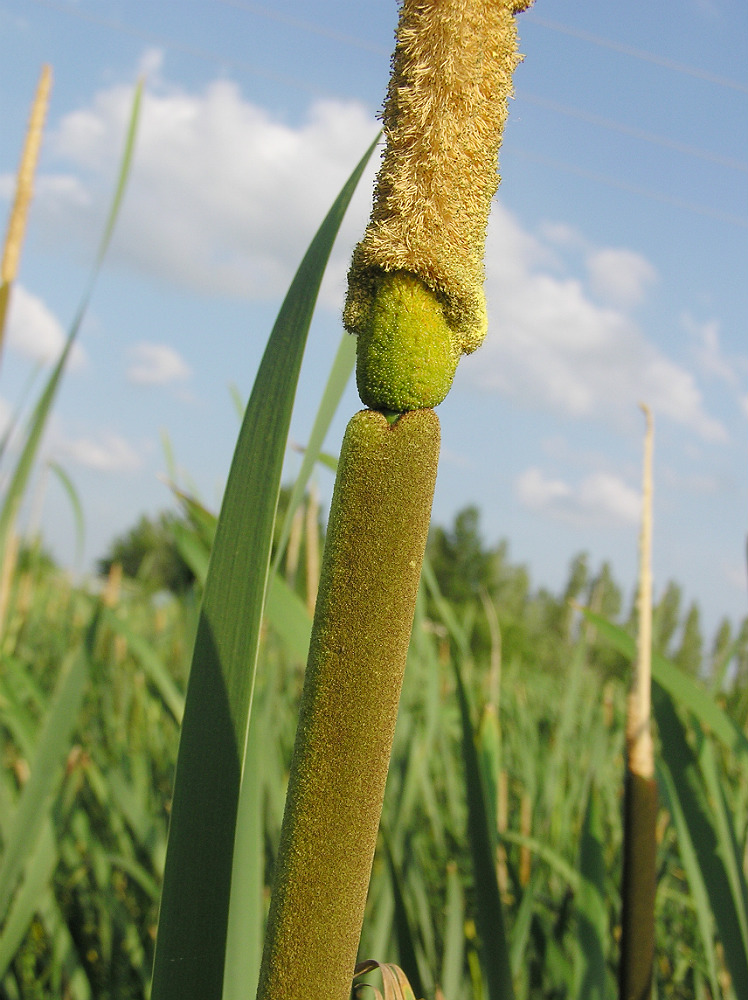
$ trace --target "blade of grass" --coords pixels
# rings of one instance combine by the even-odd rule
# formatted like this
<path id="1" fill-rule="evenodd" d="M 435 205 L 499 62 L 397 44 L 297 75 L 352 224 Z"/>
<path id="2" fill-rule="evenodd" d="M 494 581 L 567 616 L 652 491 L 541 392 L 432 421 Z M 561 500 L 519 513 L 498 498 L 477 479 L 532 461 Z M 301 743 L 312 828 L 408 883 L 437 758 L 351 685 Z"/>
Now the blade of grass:
<path id="1" fill-rule="evenodd" d="M 264 775 L 259 767 L 253 766 L 246 771 L 240 790 L 234 851 L 234 871 L 227 930 L 226 957 L 223 988 L 223 1000 L 245 1000 L 255 996 L 262 954 L 265 919 L 263 896 L 265 868 L 263 791 Z M 263 713 L 254 711 L 249 729 L 247 759 L 254 762 L 261 758 L 266 738 Z"/>
<path id="2" fill-rule="evenodd" d="M 607 914 L 605 876 L 605 863 L 603 855 L 603 831 L 595 783 L 591 782 L 582 830 L 579 852 L 580 885 L 576 898 L 577 924 L 577 937 L 579 953 L 579 982 L 577 994 L 579 1000 L 604 1000 L 607 994 L 606 979 L 605 942 L 607 938 Z"/>
<path id="3" fill-rule="evenodd" d="M 462 725 L 462 741 L 468 811 L 468 833 L 471 851 L 477 912 L 476 921 L 481 944 L 480 955 L 490 1000 L 513 1000 L 514 994 L 510 962 L 505 931 L 505 924 L 496 873 L 495 856 L 486 799 L 476 745 L 469 698 L 463 679 L 458 658 L 454 656 L 453 661 Z"/>
<path id="4" fill-rule="evenodd" d="M 165 705 L 173 716 L 177 723 L 181 722 L 184 709 L 184 696 L 177 687 L 163 662 L 148 642 L 142 636 L 135 632 L 110 609 L 104 607 L 101 612 L 102 620 L 114 632 L 126 640 L 128 647 L 140 662 L 148 678 L 158 692 Z"/>
<path id="5" fill-rule="evenodd" d="M 57 462 L 49 462 L 49 468 L 56 475 L 69 499 L 73 511 L 76 531 L 76 560 L 79 564 L 83 553 L 85 526 L 83 510 L 79 495 L 72 481 L 64 469 Z"/>
<path id="6" fill-rule="evenodd" d="M 375 144 L 373 143 L 346 183 L 311 244 L 295 276 L 272 331 L 244 417 L 225 492 L 209 566 L 193 658 L 179 750 L 154 967 L 152 1000 L 220 999 L 222 991 L 236 818 L 251 708 L 262 612 L 269 570 L 270 549 L 289 423 L 302 355 L 319 287 L 342 217 Z M 226 975 L 234 977 L 227 960 Z"/>
<path id="7" fill-rule="evenodd" d="M 394 922 L 399 961 L 417 996 L 422 998 L 426 995 L 421 979 L 414 936 L 405 900 L 403 889 L 403 878 L 402 873 L 394 858 L 389 838 L 382 828 L 382 839 L 388 866 L 395 907 Z"/>
<path id="8" fill-rule="evenodd" d="M 0 983 L 14 958 L 27 932 L 45 889 L 49 884 L 57 864 L 58 856 L 54 832 L 48 818 L 42 827 L 35 850 L 29 858 L 25 868 L 23 882 L 5 918 L 0 936 Z"/>
<path id="9" fill-rule="evenodd" d="M 465 920 L 463 892 L 456 863 L 450 862 L 447 867 L 444 937 L 444 948 L 440 983 L 444 996 L 453 1000 L 457 997 L 462 983 L 465 960 L 465 941 L 464 924 Z"/>
<path id="10" fill-rule="evenodd" d="M 746 954 L 748 954 L 748 889 L 743 869 L 742 858 L 735 834 L 736 825 L 725 797 L 724 782 L 720 779 L 713 743 L 707 738 L 702 736 L 699 749 L 699 764 L 709 797 L 719 843 L 718 852 L 723 861 L 738 916 L 740 930 Z"/>
<path id="11" fill-rule="evenodd" d="M 686 730 L 676 711 L 671 696 L 656 685 L 652 694 L 656 720 L 661 740 L 663 767 L 668 769 L 671 778 L 669 793 L 671 798 L 676 797 L 685 820 L 705 886 L 728 968 L 738 996 L 744 995 L 748 986 L 748 942 L 740 917 L 740 899 L 735 897 L 721 849 L 720 836 L 696 756 L 687 738 Z"/>
<path id="12" fill-rule="evenodd" d="M 62 772 L 62 766 L 82 701 L 90 665 L 90 649 L 97 626 L 95 617 L 82 647 L 71 655 L 59 678 L 55 693 L 39 736 L 28 780 L 24 786 L 14 814 L 7 831 L 0 871 L 0 914 L 5 912 L 23 868 L 35 848 Z"/>
<path id="13" fill-rule="evenodd" d="M 720 996 L 716 954 L 714 943 L 714 919 L 711 911 L 705 879 L 701 869 L 690 829 L 672 776 L 669 770 L 662 762 L 657 762 L 657 779 L 666 807 L 672 818 L 676 832 L 679 856 L 685 872 L 691 897 L 694 903 L 697 922 L 702 941 L 713 998 Z"/>

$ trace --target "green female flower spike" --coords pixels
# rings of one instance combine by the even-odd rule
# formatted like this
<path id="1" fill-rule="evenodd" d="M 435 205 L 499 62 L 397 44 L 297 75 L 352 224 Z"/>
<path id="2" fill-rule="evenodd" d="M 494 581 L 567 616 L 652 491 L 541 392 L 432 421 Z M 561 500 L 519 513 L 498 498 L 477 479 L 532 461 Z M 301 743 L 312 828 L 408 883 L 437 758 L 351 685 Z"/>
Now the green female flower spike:
<path id="1" fill-rule="evenodd" d="M 362 411 L 352 417 L 344 439 L 333 496 L 321 578 L 277 862 L 257 1000 L 297 1000 L 300 996 L 339 1000 L 349 999 L 363 917 L 433 496 L 439 452 L 439 420 L 431 409 L 405 414 L 392 424 L 380 412 Z"/>
<path id="2" fill-rule="evenodd" d="M 362 400 L 371 408 L 402 410 L 438 405 L 449 391 L 460 354 L 473 352 L 485 337 L 487 322 L 483 286 L 485 237 L 491 201 L 498 185 L 498 151 L 512 91 L 512 74 L 520 60 L 514 14 L 527 8 L 533 0 L 403 0 L 392 72 L 383 114 L 387 144 L 375 191 L 373 211 L 365 235 L 353 253 L 344 318 L 345 328 L 359 336 L 357 381 Z M 425 328 L 415 334 L 423 316 Z"/>

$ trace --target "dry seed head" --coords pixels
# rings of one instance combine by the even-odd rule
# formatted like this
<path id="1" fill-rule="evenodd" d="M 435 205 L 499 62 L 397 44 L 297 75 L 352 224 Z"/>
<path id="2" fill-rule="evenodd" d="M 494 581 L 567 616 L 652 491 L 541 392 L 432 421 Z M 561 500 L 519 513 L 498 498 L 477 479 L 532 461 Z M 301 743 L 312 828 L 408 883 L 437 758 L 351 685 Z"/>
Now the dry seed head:
<path id="1" fill-rule="evenodd" d="M 416 275 L 439 299 L 458 354 L 474 352 L 485 335 L 487 324 L 483 290 L 485 237 L 491 201 L 498 184 L 498 151 L 512 91 L 512 74 L 520 60 L 514 14 L 530 5 L 528 0 L 403 0 L 392 73 L 382 118 L 387 144 L 377 181 L 371 218 L 364 237 L 353 253 L 344 321 L 347 329 L 356 334 L 365 330 L 383 272 L 403 271 Z"/>
<path id="2" fill-rule="evenodd" d="M 10 284 L 16 277 L 28 210 L 33 191 L 33 180 L 41 144 L 44 124 L 46 116 L 52 80 L 51 66 L 45 64 L 42 69 L 29 121 L 26 138 L 17 177 L 16 192 L 8 226 L 0 271 L 0 283 Z"/>

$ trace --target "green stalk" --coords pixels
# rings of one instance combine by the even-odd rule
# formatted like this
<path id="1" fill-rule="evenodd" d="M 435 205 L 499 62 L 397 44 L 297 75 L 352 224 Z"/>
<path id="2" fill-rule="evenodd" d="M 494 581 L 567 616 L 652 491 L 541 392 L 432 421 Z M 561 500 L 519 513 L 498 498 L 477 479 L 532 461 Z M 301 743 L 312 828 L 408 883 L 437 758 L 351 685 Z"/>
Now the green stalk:
<path id="1" fill-rule="evenodd" d="M 362 410 L 350 420 L 343 444 L 331 511 L 278 859 L 258 995 L 259 1000 L 284 1000 L 301 995 L 345 1000 L 349 997 L 376 840 L 436 476 L 439 447 L 439 422 L 434 412 L 426 409 L 406 414 L 392 424 L 380 413 Z"/>

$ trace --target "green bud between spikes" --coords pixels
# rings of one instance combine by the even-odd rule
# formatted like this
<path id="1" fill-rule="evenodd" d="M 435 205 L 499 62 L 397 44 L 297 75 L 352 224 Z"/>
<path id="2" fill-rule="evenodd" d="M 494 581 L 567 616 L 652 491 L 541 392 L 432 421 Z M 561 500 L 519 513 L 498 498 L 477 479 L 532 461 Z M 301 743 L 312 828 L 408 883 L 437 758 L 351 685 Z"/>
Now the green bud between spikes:
<path id="1" fill-rule="evenodd" d="M 439 299 L 419 278 L 405 271 L 382 273 L 378 278 L 365 325 L 357 337 L 357 385 L 362 401 L 372 409 L 393 411 L 398 413 L 435 406 L 442 402 L 451 387 L 461 352 L 459 341 L 447 322 Z"/>

